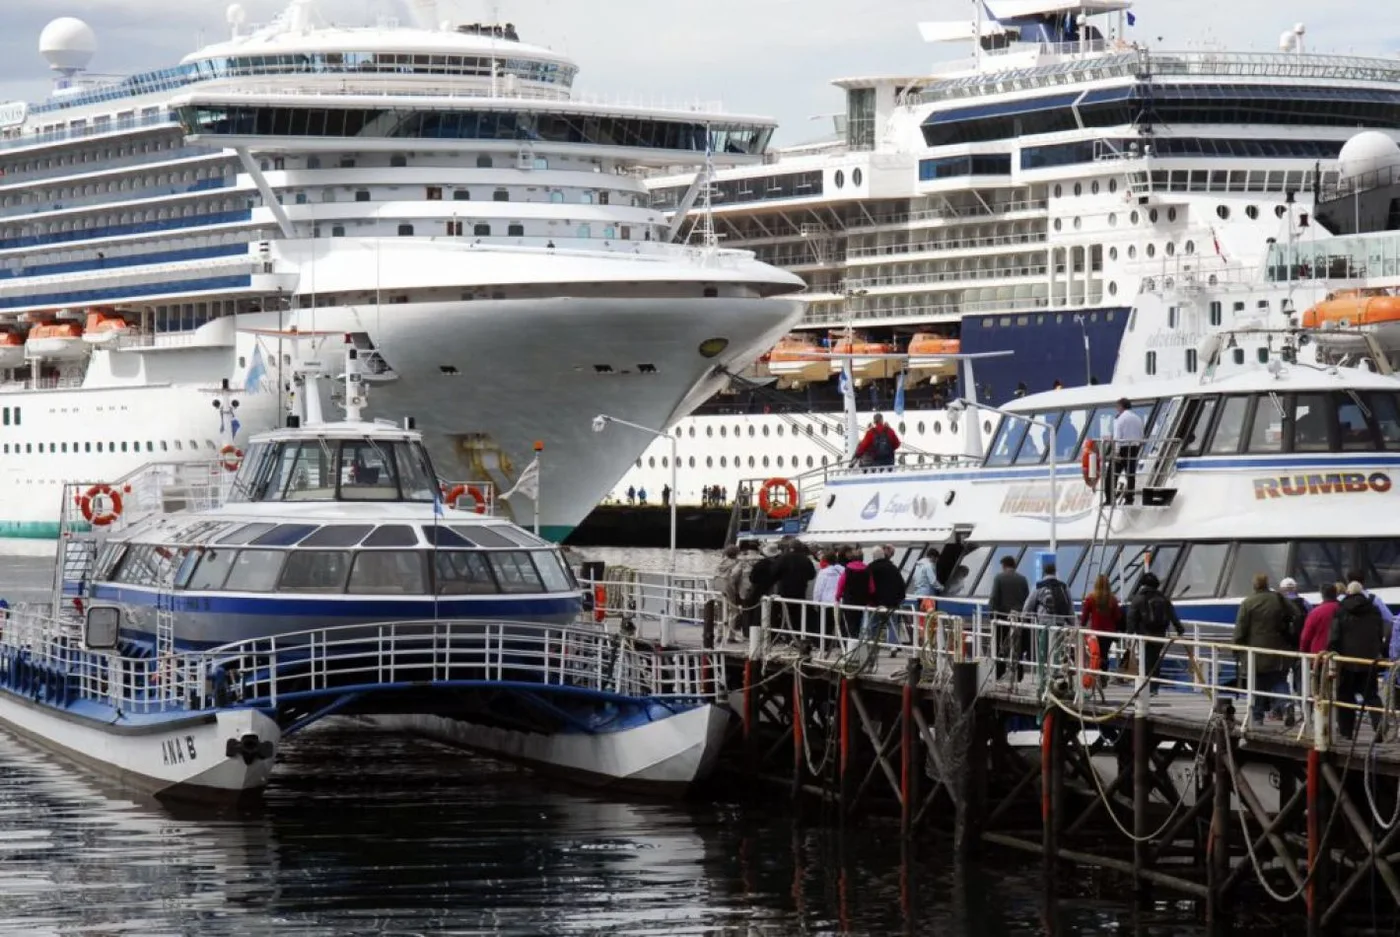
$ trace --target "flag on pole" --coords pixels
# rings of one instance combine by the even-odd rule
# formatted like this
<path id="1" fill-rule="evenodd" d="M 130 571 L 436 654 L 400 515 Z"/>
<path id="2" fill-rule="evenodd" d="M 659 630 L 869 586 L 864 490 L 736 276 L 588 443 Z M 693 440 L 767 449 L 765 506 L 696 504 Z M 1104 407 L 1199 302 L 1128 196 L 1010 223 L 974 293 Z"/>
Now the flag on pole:
<path id="1" fill-rule="evenodd" d="M 1227 259 L 1226 258 L 1213 225 L 1211 231 L 1215 253 L 1223 259 Z"/>
<path id="2" fill-rule="evenodd" d="M 433 494 L 433 510 L 435 518 L 442 518 L 444 514 L 441 492 L 435 487 Z"/>
<path id="3" fill-rule="evenodd" d="M 539 491 L 539 457 L 537 457 L 522 471 L 514 486 L 507 492 L 499 496 L 503 499 L 508 499 L 517 494 L 522 494 L 533 500 L 537 500 Z"/>
<path id="4" fill-rule="evenodd" d="M 237 436 L 241 428 L 241 422 L 237 419 L 236 415 L 231 415 L 229 425 L 231 438 L 236 439 Z"/>
<path id="5" fill-rule="evenodd" d="M 850 364 L 849 359 L 843 359 L 840 373 L 838 381 L 838 389 L 844 400 L 854 400 L 853 384 L 851 379 Z"/>
<path id="6" fill-rule="evenodd" d="M 1129 11 L 1126 14 L 1126 21 L 1128 26 L 1135 26 L 1137 20 L 1136 16 L 1133 12 Z"/>
<path id="7" fill-rule="evenodd" d="M 255 347 L 251 363 L 245 378 L 244 393 L 257 393 L 260 387 L 260 382 L 266 377 L 266 367 L 259 347 Z"/>
<path id="8" fill-rule="evenodd" d="M 905 412 L 905 373 L 902 372 L 897 375 L 896 382 L 896 387 L 893 408 L 896 415 L 903 417 Z"/>

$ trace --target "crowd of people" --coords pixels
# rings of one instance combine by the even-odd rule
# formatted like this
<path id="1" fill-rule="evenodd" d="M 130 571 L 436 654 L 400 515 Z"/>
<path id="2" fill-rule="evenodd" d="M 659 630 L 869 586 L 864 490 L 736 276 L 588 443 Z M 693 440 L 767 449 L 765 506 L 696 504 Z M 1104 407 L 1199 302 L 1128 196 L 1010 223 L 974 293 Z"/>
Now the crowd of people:
<path id="1" fill-rule="evenodd" d="M 816 550 L 792 536 L 760 545 L 752 541 L 726 547 L 714 579 L 714 588 L 725 597 L 729 618 L 724 624 L 724 641 L 742 641 L 759 625 L 763 598 L 774 596 L 773 623 L 787 631 L 838 636 L 851 642 L 884 640 L 895 657 L 918 636 L 900 632 L 911 619 L 895 612 L 910 605 L 928 611 L 943 590 L 938 578 L 940 551 L 928 547 L 906 578 L 894 561 L 895 546 L 884 545 L 865 551 L 851 545 Z M 1293 727 L 1298 715 L 1290 700 L 1308 695 L 1295 651 L 1307 654 L 1334 653 L 1344 660 L 1337 669 L 1336 700 L 1367 706 L 1375 731 L 1381 731 L 1377 662 L 1400 657 L 1400 630 L 1388 605 L 1366 589 L 1362 572 L 1352 570 L 1343 581 L 1323 585 L 1316 606 L 1300 596 L 1296 580 L 1286 577 L 1273 589 L 1267 573 L 1254 576 L 1253 591 L 1239 606 L 1230 644 L 1253 650 L 1254 690 L 1251 717 L 1256 725 L 1272 719 Z M 1040 579 L 1032 585 L 1011 556 L 1001 557 L 986 606 L 993 620 L 1035 621 L 1045 634 L 1074 623 L 1092 635 L 1091 661 L 1101 687 L 1112 673 L 1136 676 L 1139 666 L 1132 653 L 1142 653 L 1142 671 L 1157 679 L 1168 637 L 1186 634 L 1179 612 L 1153 571 L 1143 572 L 1126 601 L 1116 594 L 1108 574 L 1098 574 L 1091 590 L 1077 603 L 1052 559 L 1042 564 Z M 996 630 L 996 674 L 1000 680 L 1009 668 L 1016 683 L 1048 653 L 1032 646 L 1032 629 L 1003 626 Z M 1338 707 L 1337 728 L 1347 739 L 1355 736 L 1358 709 Z M 1236 688 L 1244 688 L 1248 670 L 1245 653 L 1239 654 Z M 1154 639 L 1128 642 L 1130 634 Z M 1155 678 L 1149 684 L 1151 695 L 1159 691 Z"/>

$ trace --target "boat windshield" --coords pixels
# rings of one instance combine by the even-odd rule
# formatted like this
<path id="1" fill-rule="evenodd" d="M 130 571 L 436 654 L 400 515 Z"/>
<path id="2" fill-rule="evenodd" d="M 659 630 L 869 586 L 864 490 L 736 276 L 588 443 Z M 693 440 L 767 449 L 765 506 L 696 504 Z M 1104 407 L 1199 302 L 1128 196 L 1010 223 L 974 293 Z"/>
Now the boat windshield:
<path id="1" fill-rule="evenodd" d="M 420 444 L 414 441 L 365 439 L 306 439 L 275 442 L 253 446 L 240 471 L 230 501 L 272 502 L 281 501 L 341 501 L 432 502 L 436 488 L 430 464 Z"/>

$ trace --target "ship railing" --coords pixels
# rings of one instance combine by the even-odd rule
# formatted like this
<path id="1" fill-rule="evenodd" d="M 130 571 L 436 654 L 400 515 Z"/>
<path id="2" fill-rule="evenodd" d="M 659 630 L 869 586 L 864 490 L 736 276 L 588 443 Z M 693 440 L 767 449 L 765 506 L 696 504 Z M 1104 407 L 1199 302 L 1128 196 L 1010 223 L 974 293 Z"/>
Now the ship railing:
<path id="1" fill-rule="evenodd" d="M 97 268 L 69 273 L 22 276 L 0 280 L 0 295 L 13 293 L 24 294 L 37 287 L 95 282 L 109 283 L 115 286 L 144 283 L 162 275 L 197 270 L 211 273 L 246 272 L 261 272 L 261 263 L 245 254 L 223 257 L 199 258 L 187 260 L 137 266 L 117 266 Z M 171 283 L 172 290 L 178 288 L 178 283 Z"/>
<path id="2" fill-rule="evenodd" d="M 14 393 L 35 390 L 52 390 L 81 388 L 85 379 L 81 376 L 66 375 L 57 377 L 8 381 L 0 382 L 0 393 Z"/>
<path id="3" fill-rule="evenodd" d="M 1019 234 L 1008 234 L 985 237 L 957 238 L 916 243 L 893 244 L 851 248 L 845 252 L 845 257 L 850 258 L 882 256 L 897 256 L 909 254 L 951 252 L 961 250 L 1042 243 L 1048 240 L 1046 232 L 1030 232 Z"/>
<path id="4" fill-rule="evenodd" d="M 96 136 L 124 133 L 136 129 L 166 125 L 177 127 L 179 123 L 176 117 L 162 109 L 162 113 L 69 128 L 41 133 L 18 133 L 12 136 L 0 138 L 0 150 L 16 149 Z"/>
<path id="5" fill-rule="evenodd" d="M 510 86 L 505 82 L 490 83 L 434 83 L 403 75 L 389 74 L 361 77 L 329 73 L 322 82 L 249 81 L 241 78 L 236 85 L 189 89 L 176 105 L 187 102 L 235 103 L 250 99 L 293 96 L 341 98 L 357 94 L 394 97 L 465 99 L 497 99 L 554 102 L 558 101 L 612 108 L 678 113 L 726 114 L 721 100 L 678 100 L 655 97 L 631 97 L 573 92 L 568 88 L 539 87 L 521 83 Z M 526 139 L 517 141 L 526 145 L 532 141 Z"/>
<path id="6" fill-rule="evenodd" d="M 456 481 L 441 479 L 438 487 L 443 500 L 444 522 L 450 521 L 454 514 L 480 514 L 488 516 L 495 516 L 498 496 L 496 485 L 489 481 Z"/>
<path id="7" fill-rule="evenodd" d="M 955 664 L 978 663 L 979 692 L 1020 695 L 1083 712 L 1096 704 L 1099 710 L 1149 713 L 1174 706 L 1179 713 L 1183 697 L 1235 701 L 1240 721 L 1255 731 L 1266 725 L 1289 726 L 1301 736 L 1330 726 L 1313 727 L 1314 719 L 1329 710 L 1379 721 L 1389 719 L 1400 662 L 1384 659 L 1371 660 L 1240 645 L 1232 641 L 1230 625 L 1183 620 L 1183 634 L 1152 635 L 1097 631 L 1081 627 L 1077 616 L 1047 621 L 1031 615 L 990 615 L 979 606 L 971 614 L 940 611 L 944 598 L 912 599 L 895 609 L 766 598 L 747 641 L 753 655 L 790 660 L 808 651 L 812 664 L 859 670 L 890 667 L 889 657 L 921 662 L 925 681 L 950 681 Z M 1339 697 L 1337 677 L 1347 671 L 1364 675 L 1364 688 L 1377 691 L 1370 703 Z M 972 600 L 960 598 L 946 604 L 965 610 Z M 1252 713 L 1267 714 L 1266 720 L 1251 719 Z"/>
<path id="8" fill-rule="evenodd" d="M 803 324 L 846 323 L 850 321 L 879 320 L 895 320 L 903 318 L 916 318 L 926 321 L 932 318 L 943 316 L 954 322 L 970 312 L 1006 312 L 1031 311 L 1050 307 L 1049 297 L 1044 296 L 1032 296 L 993 300 L 901 306 L 886 308 L 865 308 L 853 311 L 845 309 L 845 304 L 838 304 L 828 311 L 818 311 L 810 305 Z"/>
<path id="9" fill-rule="evenodd" d="M 725 690 L 724 668 L 701 649 L 664 649 L 625 633 L 610 633 L 599 628 L 509 621 L 444 620 L 342 626 L 248 640 L 200 653 L 183 655 L 181 677 L 200 687 L 207 678 L 210 685 L 199 701 L 205 706 L 234 704 L 267 706 L 315 696 L 380 689 L 412 689 L 427 684 L 485 685 L 500 684 L 563 688 L 638 699 L 714 700 Z"/>
<path id="10" fill-rule="evenodd" d="M 712 602 L 718 603 L 715 621 L 723 620 L 724 596 L 714 589 L 713 577 L 663 572 L 642 571 L 615 566 L 604 569 L 599 579 L 580 579 L 587 599 L 584 615 L 589 621 L 608 630 L 629 633 L 667 647 L 680 643 L 697 645 L 706 619 L 706 605 Z"/>
<path id="11" fill-rule="evenodd" d="M 1008 267 L 977 268 L 955 271 L 892 275 L 857 276 L 848 278 L 845 284 L 847 289 L 864 289 L 938 283 L 974 281 L 993 279 L 1009 281 L 1022 280 L 1032 277 L 1039 278 L 1044 276 L 1048 268 L 1043 264 Z"/>
<path id="12" fill-rule="evenodd" d="M 872 227 L 932 220 L 974 220 L 1021 212 L 1036 212 L 1046 210 L 1049 201 L 1043 198 L 986 204 L 980 203 L 961 207 L 950 205 L 944 208 L 927 209 L 923 210 L 868 213 L 866 217 L 852 219 L 846 226 L 846 230 L 852 232 Z"/>
<path id="13" fill-rule="evenodd" d="M 1323 186 L 1319 203 L 1323 203 L 1362 193 L 1374 189 L 1400 184 L 1400 163 L 1391 165 L 1344 177 L 1339 177 L 1335 183 Z"/>

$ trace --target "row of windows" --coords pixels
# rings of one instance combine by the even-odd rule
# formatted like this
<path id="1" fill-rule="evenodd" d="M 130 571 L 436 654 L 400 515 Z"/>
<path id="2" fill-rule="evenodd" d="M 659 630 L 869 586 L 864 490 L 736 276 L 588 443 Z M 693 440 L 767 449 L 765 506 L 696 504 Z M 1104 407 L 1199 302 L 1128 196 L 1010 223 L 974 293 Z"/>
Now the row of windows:
<path id="1" fill-rule="evenodd" d="M 1151 138 L 1152 154 L 1159 157 L 1180 157 L 1301 158 L 1328 160 L 1336 159 L 1342 147 L 1342 142 L 1305 139 L 1244 139 L 1182 138 L 1166 136 Z M 1139 141 L 1122 139 L 1114 141 L 1093 140 L 1023 148 L 1020 153 L 1020 169 L 1027 170 L 1095 162 L 1101 159 L 1106 147 L 1113 147 L 1119 152 L 1130 153 Z"/>
<path id="2" fill-rule="evenodd" d="M 1182 441 L 1182 455 L 1221 455 L 1247 453 L 1400 451 L 1400 397 L 1390 391 L 1317 392 L 1185 398 L 1181 405 L 1186 409 L 1176 431 Z M 1053 431 L 1055 460 L 1058 464 L 1078 460 L 1084 440 L 1111 437 L 1116 405 L 1107 405 L 1038 412 L 1032 416 L 1049 424 Z M 986 459 L 986 465 L 1031 465 L 1044 463 L 1049 449 L 1047 431 L 1022 419 L 1003 418 Z M 1169 429 L 1162 424 L 1175 407 L 1148 401 L 1132 407 L 1143 420 L 1149 438 Z"/>
<path id="3" fill-rule="evenodd" d="M 145 441 L 138 441 L 106 441 L 30 443 L 4 443 L 0 448 L 2 454 L 30 454 L 105 453 L 126 453 L 184 451 L 199 451 L 201 445 L 195 440 L 188 440 L 186 450 L 186 442 L 181 440 L 165 441 Z M 218 448 L 213 440 L 205 440 L 204 445 L 207 450 L 214 450 Z M 17 426 L 19 408 L 15 408 Z"/>
<path id="4" fill-rule="evenodd" d="M 801 457 L 792 455 L 789 459 L 779 455 L 771 459 L 766 455 L 757 457 L 747 456 L 747 467 L 752 468 L 760 467 L 798 470 L 803 467 Z M 908 453 L 902 453 L 897 456 L 898 465 L 923 465 L 927 463 L 938 464 L 944 460 L 944 456 Z M 833 460 L 827 455 L 820 456 L 819 461 L 811 454 L 805 457 L 805 467 L 811 469 L 819 465 L 826 467 Z M 720 468 L 727 468 L 729 463 L 728 456 L 720 456 L 717 461 L 714 456 L 706 456 L 705 468 L 714 468 L 717 462 Z M 736 455 L 732 462 L 735 468 L 743 467 L 744 457 Z M 656 469 L 659 460 L 655 457 L 648 457 L 647 467 Z M 669 468 L 669 458 L 662 456 L 659 461 L 660 468 Z M 688 460 L 688 468 L 697 468 L 697 459 L 692 455 Z M 643 461 L 640 457 L 636 462 L 636 468 L 643 468 Z M 955 421 L 952 425 L 953 432 L 957 432 L 957 425 Z M 949 456 L 950 461 L 959 457 Z"/>
<path id="5" fill-rule="evenodd" d="M 312 550 L 224 549 L 192 550 L 166 558 L 156 546 L 132 547 L 115 568 L 109 581 L 140 586 L 163 586 L 173 573 L 174 588 L 202 592 L 350 594 L 413 596 L 515 593 L 526 594 L 573 592 L 577 586 L 556 551 L 397 550 Z M 180 556 L 178 568 L 174 568 L 174 556 Z"/>
<path id="6" fill-rule="evenodd" d="M 1090 559 L 1084 543 L 1058 543 L 1056 557 L 1057 577 L 1068 584 L 1072 597 L 1082 597 L 1092 591 L 1094 575 L 1108 574 L 1112 588 L 1121 598 L 1131 594 L 1147 564 L 1163 583 L 1165 591 L 1174 599 L 1187 600 L 1220 597 L 1236 598 L 1251 595 L 1253 577 L 1262 572 L 1273 582 L 1292 575 L 1302 591 L 1316 591 L 1324 584 L 1345 580 L 1347 573 L 1360 570 L 1368 588 L 1400 587 L 1400 543 L 1393 540 L 1307 540 L 1297 541 L 1111 544 Z M 1021 574 L 1033 578 L 1036 555 L 1049 549 L 1047 544 L 994 544 L 969 546 L 960 558 L 945 591 L 949 596 L 987 598 L 1002 557 L 1011 556 Z"/>
<path id="7" fill-rule="evenodd" d="M 202 520 L 171 534 L 169 542 L 177 549 L 202 544 L 200 548 L 238 546 L 301 548 L 351 548 L 436 547 L 500 549 L 538 548 L 548 544 L 520 528 L 496 524 L 455 524 L 443 522 L 416 527 L 407 523 L 371 524 L 334 524 L 253 522 L 217 520 Z M 96 567 L 100 571 L 113 568 L 129 545 L 117 542 L 106 548 Z M 172 552 L 170 548 L 151 546 L 163 556 Z"/>
<path id="8" fill-rule="evenodd" d="M 717 152 L 760 155 L 774 132 L 768 127 L 571 114 L 483 111 L 437 111 L 409 108 L 347 109 L 196 105 L 180 108 L 180 118 L 189 133 L 224 135 L 339 137 L 411 139 L 459 139 L 542 142 L 705 152 L 709 147 Z"/>
<path id="9" fill-rule="evenodd" d="M 743 203 L 783 199 L 822 196 L 824 187 L 823 173 L 819 170 L 719 181 L 711 184 L 711 202 L 719 204 Z M 688 190 L 688 186 L 672 186 L 652 190 L 652 207 L 662 211 L 676 209 Z M 844 176 L 838 172 L 838 186 L 844 183 Z"/>
<path id="10" fill-rule="evenodd" d="M 133 165 L 202 154 L 210 151 L 200 148 L 184 146 L 180 135 L 166 136 L 149 135 L 145 138 L 126 142 L 106 141 L 86 149 L 66 148 L 56 154 L 35 158 L 24 158 L 0 164 L 0 178 L 6 185 L 41 178 L 48 178 L 69 173 L 70 169 L 88 172 L 87 163 L 110 164 L 125 171 Z M 7 139 L 23 139 L 7 133 Z"/>
<path id="11" fill-rule="evenodd" d="M 919 160 L 919 180 L 925 181 L 974 175 L 1009 175 L 1011 171 L 1011 156 L 1002 154 L 992 155 L 970 155 Z"/>

